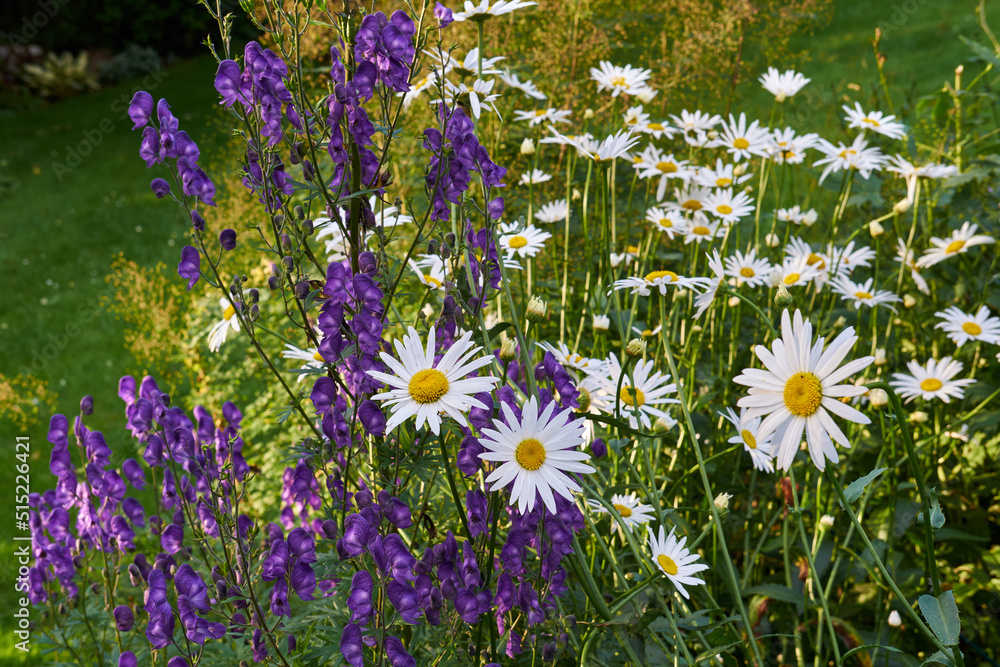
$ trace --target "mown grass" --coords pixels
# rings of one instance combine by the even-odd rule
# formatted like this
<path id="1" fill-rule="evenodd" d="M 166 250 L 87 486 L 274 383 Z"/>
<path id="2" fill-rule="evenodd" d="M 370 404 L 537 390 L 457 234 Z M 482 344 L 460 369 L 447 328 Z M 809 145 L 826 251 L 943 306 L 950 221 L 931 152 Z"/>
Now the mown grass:
<path id="1" fill-rule="evenodd" d="M 5 116 L 0 123 L 0 174 L 15 179 L 14 190 L 0 200 L 0 269 L 9 282 L 0 303 L 0 374 L 35 373 L 57 393 L 56 411 L 73 416 L 81 395 L 93 394 L 96 408 L 90 427 L 104 431 L 111 447 L 123 442 L 124 412 L 116 393 L 118 379 L 125 371 L 139 375 L 150 369 L 138 368 L 125 346 L 123 324 L 100 305 L 111 263 L 119 253 L 145 267 L 161 262 L 173 268 L 188 231 L 174 206 L 156 201 L 147 186 L 151 177 L 137 156 L 139 140 L 124 112 L 132 91 L 142 81 L 57 103 L 32 114 Z M 838 123 L 844 95 L 871 94 L 878 82 L 870 40 L 877 25 L 883 28 L 882 52 L 889 56 L 885 68 L 897 109 L 939 88 L 971 54 L 958 35 L 982 41 L 970 0 L 859 3 L 852 0 L 837 1 L 831 23 L 811 35 L 796 37 L 792 46 L 809 54 L 806 62 L 774 64 L 780 67 L 797 66 L 814 80 L 800 106 L 808 111 L 810 130 Z M 212 122 L 216 112 L 212 61 L 206 57 L 178 64 L 145 84 L 155 97 L 167 97 L 185 129 L 199 142 L 206 163 L 226 142 Z M 13 519 L 0 526 L 0 607 L 12 610 L 16 605 Z M 35 491 L 48 487 L 47 416 L 27 432 L 31 439 Z M 734 109 L 744 109 L 766 119 L 772 102 L 751 77 L 741 84 Z M 0 618 L 0 664 L 45 664 L 37 655 L 29 663 L 12 647 L 12 618 L 5 612 Z M 13 506 L 13 446 L 6 447 L 8 459 L 0 463 L 5 473 L 0 498 L 6 508 Z M 0 428 L 9 444 L 17 434 L 7 415 L 0 415 Z M 989 19 L 1000 26 L 1000 7 L 990 4 Z"/>

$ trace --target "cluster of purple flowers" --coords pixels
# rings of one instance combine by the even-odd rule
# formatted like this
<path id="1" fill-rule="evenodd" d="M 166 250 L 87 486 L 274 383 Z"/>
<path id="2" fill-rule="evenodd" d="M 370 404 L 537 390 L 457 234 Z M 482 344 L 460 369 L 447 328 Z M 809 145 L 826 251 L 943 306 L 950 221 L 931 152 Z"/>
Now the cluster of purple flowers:
<path id="1" fill-rule="evenodd" d="M 443 132 L 436 128 L 425 129 L 423 146 L 432 153 L 428 171 L 425 178 L 433 209 L 431 218 L 435 220 L 450 220 L 449 204 L 460 204 L 462 194 L 470 188 L 471 172 L 477 171 L 480 175 L 486 189 L 504 187 L 503 179 L 507 170 L 493 162 L 485 148 L 478 141 L 473 123 L 461 107 L 449 108 L 443 101 L 438 107 L 438 115 Z M 504 201 L 498 197 L 489 202 L 487 212 L 491 218 L 498 219 L 503 215 Z"/>
<path id="2" fill-rule="evenodd" d="M 134 123 L 133 130 L 143 128 L 140 156 L 145 160 L 147 168 L 170 159 L 176 161 L 176 171 L 181 183 L 184 195 L 196 198 L 205 205 L 214 206 L 215 187 L 211 180 L 197 163 L 200 153 L 198 146 L 185 131 L 179 130 L 179 120 L 174 117 L 166 100 L 161 98 L 156 105 L 156 118 L 158 126 L 151 122 L 154 107 L 152 95 L 145 91 L 137 91 L 131 101 L 127 112 Z M 151 182 L 151 188 L 159 199 L 171 192 L 168 182 L 160 177 Z"/>

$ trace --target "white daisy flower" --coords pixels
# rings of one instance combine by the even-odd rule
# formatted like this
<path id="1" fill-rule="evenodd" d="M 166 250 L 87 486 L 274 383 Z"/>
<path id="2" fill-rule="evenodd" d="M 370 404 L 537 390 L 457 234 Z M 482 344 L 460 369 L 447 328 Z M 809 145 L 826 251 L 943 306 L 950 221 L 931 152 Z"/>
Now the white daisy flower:
<path id="1" fill-rule="evenodd" d="M 430 265 L 422 266 L 412 259 L 408 260 L 411 268 L 417 276 L 421 283 L 431 290 L 444 290 L 444 284 L 447 277 L 444 263 L 440 256 L 435 255 L 430 258 Z"/>
<path id="2" fill-rule="evenodd" d="M 614 135 L 605 138 L 595 150 L 585 151 L 596 162 L 607 162 L 618 158 L 627 156 L 629 150 L 639 143 L 639 139 L 634 137 L 629 131 L 621 130 Z"/>
<path id="3" fill-rule="evenodd" d="M 619 494 L 613 494 L 611 500 L 612 506 L 625 525 L 630 531 L 653 520 L 653 506 L 640 503 L 636 495 L 632 493 L 627 495 Z M 602 514 L 612 514 L 599 501 L 591 499 L 587 501 L 592 511 Z M 612 525 L 621 532 L 621 525 L 612 518 Z"/>
<path id="4" fill-rule="evenodd" d="M 680 401 L 667 395 L 677 393 L 677 384 L 669 382 L 670 376 L 653 370 L 654 360 L 637 360 L 630 373 L 623 374 L 620 362 L 614 354 L 610 354 L 606 359 L 601 379 L 603 391 L 612 398 L 609 402 L 609 411 L 613 411 L 616 406 L 623 415 L 627 415 L 631 428 L 638 429 L 640 423 L 648 431 L 651 427 L 651 418 L 669 417 L 663 406 Z M 622 387 L 619 392 L 619 381 Z"/>
<path id="5" fill-rule="evenodd" d="M 505 69 L 497 74 L 498 78 L 506 85 L 520 91 L 527 97 L 539 100 L 544 100 L 548 97 L 542 92 L 530 81 L 521 82 L 516 75 Z"/>
<path id="6" fill-rule="evenodd" d="M 770 262 L 765 258 L 757 258 L 755 249 L 751 249 L 746 255 L 737 250 L 733 256 L 725 258 L 726 274 L 736 281 L 737 286 L 745 284 L 751 287 L 757 287 L 768 283 L 772 268 Z"/>
<path id="7" fill-rule="evenodd" d="M 901 239 L 897 239 L 897 245 L 896 260 L 900 263 L 905 265 L 910 271 L 911 278 L 912 278 L 921 292 L 929 295 L 930 291 L 928 283 L 920 274 L 920 270 L 917 265 L 915 259 L 915 254 L 912 248 L 907 248 L 905 242 Z"/>
<path id="8" fill-rule="evenodd" d="M 497 491 L 512 483 L 511 506 L 516 504 L 521 514 L 533 510 L 539 495 L 548 511 L 556 513 L 556 506 L 553 492 L 568 500 L 572 500 L 572 492 L 582 492 L 579 486 L 567 473 L 588 474 L 596 471 L 585 463 L 591 456 L 577 448 L 583 441 L 585 419 L 570 420 L 574 413 L 569 409 L 553 414 L 557 404 L 552 400 L 539 415 L 537 400 L 532 396 L 523 407 L 520 421 L 506 402 L 499 403 L 507 421 L 493 420 L 493 428 L 483 428 L 480 443 L 487 450 L 479 455 L 482 460 L 501 463 L 486 479 L 486 484 L 492 484 L 491 491 Z"/>
<path id="9" fill-rule="evenodd" d="M 1000 318 L 992 317 L 988 307 L 983 304 L 974 315 L 963 311 L 955 306 L 950 307 L 944 311 L 938 312 L 934 315 L 943 320 L 934 327 L 942 329 L 958 347 L 971 340 L 982 341 L 992 344 L 1000 344 Z"/>
<path id="10" fill-rule="evenodd" d="M 659 91 L 646 84 L 635 90 L 632 94 L 640 101 L 644 104 L 648 104 L 655 98 Z"/>
<path id="11" fill-rule="evenodd" d="M 754 212 L 754 202 L 743 190 L 734 194 L 732 188 L 716 189 L 707 198 L 705 204 L 706 211 L 727 224 L 732 224 L 737 222 L 743 217 Z"/>
<path id="12" fill-rule="evenodd" d="M 416 81 L 410 84 L 410 89 L 404 93 L 398 93 L 397 97 L 402 97 L 402 105 L 404 109 L 408 109 L 414 100 L 421 95 L 424 91 L 432 88 L 437 84 L 438 78 L 437 72 L 432 68 L 428 73 Z"/>
<path id="13" fill-rule="evenodd" d="M 551 123 L 569 123 L 569 116 L 573 113 L 569 110 L 560 110 L 553 108 L 548 108 L 531 111 L 514 110 L 515 121 L 528 121 L 530 127 L 538 125 L 544 122 Z"/>
<path id="14" fill-rule="evenodd" d="M 634 94 L 644 87 L 651 74 L 649 69 L 634 68 L 630 65 L 620 66 L 613 65 L 606 61 L 600 61 L 599 68 L 591 68 L 590 76 L 598 85 L 598 92 L 610 91 L 613 98 L 622 94 Z"/>
<path id="15" fill-rule="evenodd" d="M 281 357 L 288 359 L 294 359 L 306 362 L 299 369 L 303 371 L 311 371 L 321 369 L 326 362 L 316 347 L 310 347 L 306 349 L 299 348 L 291 344 L 285 344 L 285 350 L 281 352 Z M 307 373 L 299 373 L 297 382 L 302 382 L 305 380 Z"/>
<path id="16" fill-rule="evenodd" d="M 806 150 L 815 146 L 819 140 L 819 135 L 812 133 L 796 137 L 795 131 L 789 127 L 782 130 L 776 130 L 770 138 L 770 142 L 767 148 L 768 155 L 777 163 L 799 164 L 804 161 Z"/>
<path id="17" fill-rule="evenodd" d="M 760 439 L 760 425 L 763 417 L 748 417 L 746 408 L 741 408 L 738 416 L 732 408 L 727 408 L 725 413 L 717 413 L 729 421 L 736 429 L 739 434 L 728 439 L 729 444 L 743 444 L 746 451 L 750 454 L 753 466 L 758 470 L 770 473 L 774 471 L 772 448 L 772 433 Z"/>
<path id="18" fill-rule="evenodd" d="M 552 235 L 531 225 L 520 228 L 518 223 L 501 223 L 498 228 L 500 234 L 499 243 L 501 249 L 507 253 L 508 257 L 516 255 L 522 258 L 536 256 L 538 252 L 544 248 L 544 244 Z"/>
<path id="19" fill-rule="evenodd" d="M 689 187 L 681 190 L 675 190 L 673 201 L 664 202 L 664 206 L 672 210 L 676 210 L 688 214 L 704 214 L 708 197 L 711 195 L 711 191 L 701 187 Z"/>
<path id="20" fill-rule="evenodd" d="M 500 94 L 491 92 L 496 81 L 492 79 L 477 79 L 472 82 L 472 87 L 463 82 L 456 85 L 449 81 L 445 80 L 445 98 L 449 106 L 453 106 L 458 102 L 468 101 L 472 114 L 476 119 L 480 119 L 483 108 L 490 109 L 500 118 L 500 112 L 493 103 L 500 98 Z"/>
<path id="21" fill-rule="evenodd" d="M 692 575 L 708 569 L 709 565 L 694 563 L 701 557 L 696 553 L 692 554 L 685 546 L 687 537 L 678 540 L 675 536 L 676 526 L 671 529 L 669 535 L 665 534 L 664 527 L 660 525 L 658 536 L 654 534 L 651 528 L 647 527 L 648 542 L 654 564 L 662 571 L 685 599 L 689 599 L 689 594 L 685 586 L 704 585 L 705 581 Z"/>
<path id="22" fill-rule="evenodd" d="M 696 218 L 687 225 L 684 230 L 684 238 L 685 244 L 698 243 L 705 241 L 711 242 L 714 238 L 720 238 L 725 235 L 726 229 L 722 224 L 705 220 L 699 220 Z"/>
<path id="23" fill-rule="evenodd" d="M 381 352 L 380 357 L 393 374 L 374 371 L 367 371 L 371 377 L 389 386 L 391 390 L 373 395 L 373 400 L 384 401 L 393 411 L 386 425 L 386 432 L 390 432 L 409 418 L 416 416 L 416 430 L 426 423 L 435 435 L 439 435 L 442 421 L 440 415 L 442 411 L 463 426 L 468 426 L 463 414 L 473 407 L 486 408 L 484 404 L 473 396 L 479 392 L 490 392 L 499 379 L 491 376 L 466 377 L 475 371 L 493 363 L 493 356 L 485 356 L 472 360 L 481 348 L 470 343 L 472 332 L 466 332 L 450 347 L 435 365 L 436 338 L 434 326 L 430 328 L 425 349 L 417 331 L 411 326 L 402 340 L 396 339 L 394 344 L 399 360 L 387 352 Z"/>
<path id="24" fill-rule="evenodd" d="M 650 120 L 649 114 L 644 112 L 642 104 L 628 108 L 623 115 L 623 123 L 625 127 L 634 130 L 638 127 L 647 124 Z"/>
<path id="25" fill-rule="evenodd" d="M 752 176 L 748 173 L 738 176 L 734 174 L 735 164 L 725 164 L 722 159 L 717 159 L 715 169 L 705 167 L 700 169 L 694 177 L 694 181 L 700 185 L 712 188 L 728 188 L 743 183 Z"/>
<path id="26" fill-rule="evenodd" d="M 893 139 L 903 139 L 906 135 L 906 129 L 904 125 L 894 120 L 894 115 L 884 115 L 880 111 L 865 112 L 857 101 L 853 109 L 844 104 L 842 108 L 846 114 L 845 119 L 848 123 L 848 128 L 856 128 L 864 130 L 870 130 Z"/>
<path id="27" fill-rule="evenodd" d="M 570 351 L 564 342 L 558 341 L 554 345 L 547 342 L 537 342 L 536 344 L 542 349 L 552 353 L 557 362 L 565 368 L 572 370 L 581 371 L 585 373 L 600 373 L 602 369 L 604 361 L 600 359 L 586 357 Z"/>
<path id="28" fill-rule="evenodd" d="M 761 85 L 776 98 L 777 102 L 781 103 L 801 90 L 801 89 L 812 80 L 793 70 L 788 70 L 782 73 L 773 67 L 769 67 L 767 72 L 758 79 Z"/>
<path id="29" fill-rule="evenodd" d="M 669 211 L 661 207 L 652 207 L 646 211 L 646 220 L 650 222 L 660 232 L 667 234 L 669 239 L 673 239 L 676 234 L 682 234 L 687 225 L 686 219 L 679 213 L 675 211 Z"/>
<path id="30" fill-rule="evenodd" d="M 655 270 L 641 277 L 629 277 L 615 281 L 614 286 L 615 290 L 631 289 L 631 294 L 638 294 L 642 296 L 650 296 L 650 289 L 657 289 L 662 296 L 666 294 L 668 286 L 684 289 L 693 289 L 699 292 L 707 287 L 710 280 L 703 278 L 688 278 L 667 270 Z"/>
<path id="31" fill-rule="evenodd" d="M 788 208 L 779 208 L 776 214 L 778 220 L 795 224 L 810 226 L 815 223 L 818 218 L 818 214 L 813 208 L 803 212 L 798 205 Z"/>
<path id="32" fill-rule="evenodd" d="M 708 259 L 708 264 L 713 273 L 713 277 L 709 279 L 708 285 L 705 291 L 696 297 L 694 303 L 696 310 L 693 319 L 698 319 L 711 305 L 714 301 L 720 285 L 725 281 L 725 273 L 723 263 L 719 254 L 718 250 L 713 250 L 712 254 Z"/>
<path id="33" fill-rule="evenodd" d="M 756 119 L 748 125 L 745 113 L 741 113 L 738 119 L 731 115 L 728 123 L 724 123 L 718 139 L 713 143 L 717 146 L 724 147 L 731 155 L 735 163 L 744 158 L 749 159 L 753 156 L 765 156 L 771 139 L 769 129 L 759 127 L 759 123 Z"/>
<path id="34" fill-rule="evenodd" d="M 676 134 L 677 130 L 665 122 L 655 121 L 657 122 L 648 122 L 638 123 L 631 127 L 633 130 L 639 133 L 652 135 L 656 140 L 664 137 L 669 138 Z"/>
<path id="35" fill-rule="evenodd" d="M 975 383 L 974 379 L 953 380 L 954 376 L 962 371 L 964 364 L 949 357 L 945 357 L 938 361 L 932 358 L 924 366 L 914 360 L 907 364 L 908 373 L 894 373 L 893 378 L 889 383 L 907 403 L 918 397 L 928 400 L 938 398 L 949 404 L 952 398 L 963 399 L 965 387 Z"/>
<path id="36" fill-rule="evenodd" d="M 886 170 L 897 174 L 908 182 L 914 178 L 943 179 L 952 177 L 959 173 L 958 167 L 951 165 L 945 165 L 934 163 L 929 163 L 919 167 L 916 166 L 898 154 L 890 157 L 890 163 Z"/>
<path id="37" fill-rule="evenodd" d="M 541 223 L 552 223 L 565 220 L 570 214 L 571 210 L 566 199 L 560 199 L 542 205 L 534 215 L 534 220 Z"/>
<path id="38" fill-rule="evenodd" d="M 900 297 L 887 290 L 874 290 L 872 277 L 863 283 L 857 283 L 844 276 L 837 276 L 831 281 L 831 286 L 834 291 L 841 295 L 842 299 L 852 304 L 856 309 L 860 309 L 862 304 L 871 307 L 884 305 L 896 313 L 896 308 L 890 304 L 903 301 Z"/>
<path id="39" fill-rule="evenodd" d="M 537 169 L 530 170 L 532 171 L 522 174 L 519 184 L 524 185 L 544 183 L 552 179 L 552 175 L 548 174 L 541 170 Z"/>
<path id="40" fill-rule="evenodd" d="M 971 247 L 982 244 L 991 244 L 995 242 L 991 236 L 976 234 L 978 225 L 966 221 L 959 230 L 953 231 L 951 235 L 945 238 L 931 237 L 931 243 L 933 247 L 925 251 L 924 255 L 916 261 L 916 267 L 925 268 L 936 264 L 956 255 L 964 253 Z"/>
<path id="41" fill-rule="evenodd" d="M 596 331 L 607 331 L 610 327 L 610 317 L 606 315 L 598 315 L 594 314 L 592 320 L 592 328 Z"/>
<path id="42" fill-rule="evenodd" d="M 233 306 L 228 298 L 222 297 L 219 301 L 219 306 L 222 311 L 222 319 L 214 324 L 209 331 L 208 338 L 209 348 L 211 352 L 217 352 L 225 341 L 229 330 L 236 332 L 240 332 L 240 326 L 239 319 L 236 315 L 236 310 Z"/>
<path id="43" fill-rule="evenodd" d="M 424 50 L 425 55 L 430 56 L 432 62 L 430 66 L 439 72 L 441 77 L 452 71 L 462 77 L 477 77 L 481 64 L 483 76 L 502 73 L 496 66 L 499 62 L 506 59 L 502 56 L 492 57 L 483 57 L 480 63 L 478 47 L 473 47 L 460 62 L 447 51 Z"/>
<path id="44" fill-rule="evenodd" d="M 873 171 L 880 169 L 886 159 L 878 147 L 869 147 L 863 134 L 859 134 L 849 146 L 840 143 L 835 146 L 824 139 L 818 139 L 815 148 L 826 156 L 813 163 L 813 167 L 826 165 L 819 179 L 820 184 L 832 173 L 850 169 L 857 170 L 863 179 L 868 179 Z"/>
<path id="45" fill-rule="evenodd" d="M 632 329 L 633 332 L 638 335 L 645 339 L 649 339 L 655 337 L 660 333 L 662 329 L 662 324 L 653 329 L 645 328 L 647 329 L 641 329 L 637 327 L 633 326 Z"/>
<path id="46" fill-rule="evenodd" d="M 819 279 L 821 275 L 820 271 L 808 264 L 807 258 L 801 257 L 797 258 L 786 258 L 781 265 L 774 265 L 770 278 L 771 284 L 775 286 L 782 284 L 786 287 L 803 286 L 814 280 Z"/>
<path id="47" fill-rule="evenodd" d="M 868 424 L 870 419 L 855 409 L 841 402 L 841 398 L 862 395 L 867 389 L 850 384 L 838 384 L 868 367 L 875 359 L 869 356 L 840 365 L 857 341 L 853 327 L 848 327 L 824 350 L 825 339 L 821 338 L 813 344 L 811 322 L 804 320 L 800 311 L 796 310 L 792 318 L 786 309 L 782 314 L 781 337 L 775 340 L 770 351 L 760 344 L 752 349 L 766 369 L 745 369 L 733 382 L 750 387 L 748 396 L 738 400 L 738 406 L 748 408 L 747 417 L 765 417 L 760 426 L 758 440 L 774 433 L 778 467 L 785 471 L 789 469 L 805 433 L 810 455 L 817 468 L 824 470 L 827 459 L 837 463 L 839 458 L 834 442 L 850 449 L 850 443 L 829 413 L 855 423 Z"/>
<path id="48" fill-rule="evenodd" d="M 644 151 L 639 162 L 633 164 L 638 173 L 638 177 L 643 179 L 658 178 L 657 201 L 662 200 L 665 193 L 667 184 L 670 179 L 676 179 L 686 182 L 691 178 L 693 172 L 689 169 L 687 160 L 676 160 L 672 154 L 666 154 L 651 146 L 651 150 Z"/>
<path id="49" fill-rule="evenodd" d="M 833 275 L 843 275 L 852 273 L 854 269 L 861 267 L 871 267 L 870 261 L 877 256 L 872 248 L 865 246 L 855 247 L 855 243 L 852 239 L 842 248 L 833 247 L 829 249 L 828 258 L 830 270 Z"/>
<path id="50" fill-rule="evenodd" d="M 686 134 L 706 133 L 711 130 L 723 120 L 720 115 L 710 115 L 697 110 L 690 112 L 686 110 L 682 110 L 680 116 L 674 115 L 670 115 L 670 117 L 676 127 Z"/>
<path id="51" fill-rule="evenodd" d="M 489 0 L 482 0 L 478 5 L 470 0 L 465 0 L 464 5 L 465 11 L 454 13 L 453 17 L 456 22 L 468 20 L 477 21 L 483 21 L 495 16 L 507 14 L 520 9 L 536 5 L 535 1 L 519 0 L 497 0 L 493 2 Z"/>
<path id="52" fill-rule="evenodd" d="M 626 247 L 622 253 L 610 253 L 610 262 L 612 267 L 616 268 L 624 263 L 627 266 L 631 264 L 637 259 L 639 252 L 639 248 L 633 244 Z"/>

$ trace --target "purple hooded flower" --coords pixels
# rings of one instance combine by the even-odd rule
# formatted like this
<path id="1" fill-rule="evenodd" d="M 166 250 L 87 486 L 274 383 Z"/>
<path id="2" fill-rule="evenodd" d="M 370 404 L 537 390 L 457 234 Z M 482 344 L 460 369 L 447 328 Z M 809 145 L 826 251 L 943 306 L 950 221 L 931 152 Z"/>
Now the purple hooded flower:
<path id="1" fill-rule="evenodd" d="M 468 436 L 463 439 L 456 458 L 456 467 L 467 477 L 474 475 L 478 472 L 482 464 L 480 455 L 487 450 L 480 444 L 479 440 L 472 436 Z"/>
<path id="2" fill-rule="evenodd" d="M 269 554 L 264 560 L 261 572 L 261 578 L 265 581 L 271 581 L 283 577 L 286 571 L 288 564 L 290 552 L 287 542 L 281 539 L 277 539 L 272 542 Z"/>
<path id="3" fill-rule="evenodd" d="M 172 554 L 180 552 L 183 547 L 184 530 L 182 526 L 175 524 L 171 524 L 165 529 L 161 535 L 161 546 L 167 553 Z"/>
<path id="4" fill-rule="evenodd" d="M 277 579 L 272 590 L 271 595 L 270 608 L 271 612 L 277 616 L 291 616 L 291 611 L 288 599 L 288 593 L 286 579 L 282 577 Z"/>
<path id="5" fill-rule="evenodd" d="M 236 234 L 235 230 L 227 228 L 222 231 L 219 236 L 220 244 L 225 251 L 233 250 L 236 246 Z"/>
<path id="6" fill-rule="evenodd" d="M 371 400 L 366 400 L 358 407 L 358 415 L 366 432 L 370 435 L 375 436 L 381 436 L 385 435 L 386 420 L 385 416 L 379 407 L 377 403 Z"/>
<path id="7" fill-rule="evenodd" d="M 313 563 L 316 561 L 315 548 L 315 542 L 313 534 L 300 527 L 290 530 L 287 541 L 291 551 L 301 563 Z"/>
<path id="8" fill-rule="evenodd" d="M 395 579 L 391 579 L 386 588 L 387 595 L 390 603 L 403 620 L 405 622 L 411 624 L 419 623 L 419 619 L 421 612 L 419 605 L 419 599 L 416 590 L 411 586 Z"/>
<path id="9" fill-rule="evenodd" d="M 181 656 L 176 656 L 171 658 L 167 662 L 167 667 L 190 667 L 190 664 L 187 659 Z"/>
<path id="10" fill-rule="evenodd" d="M 401 641 L 398 637 L 390 635 L 385 639 L 384 646 L 389 663 L 391 667 L 416 667 L 416 659 L 406 651 Z"/>
<path id="11" fill-rule="evenodd" d="M 137 667 L 137 659 L 134 653 L 130 651 L 126 651 L 120 654 L 118 663 L 118 667 Z"/>
<path id="12" fill-rule="evenodd" d="M 351 622 L 359 622 L 366 625 L 373 612 L 372 602 L 374 587 L 372 576 L 367 570 L 361 570 L 354 575 L 351 582 L 350 593 L 346 604 L 351 613 Z"/>
<path id="13" fill-rule="evenodd" d="M 171 192 L 169 184 L 164 178 L 155 178 L 150 182 L 150 187 L 157 199 L 163 198 Z"/>
<path id="14" fill-rule="evenodd" d="M 361 629 L 357 624 L 351 623 L 344 627 L 339 645 L 342 654 L 347 663 L 354 667 L 363 667 L 364 662 Z"/>
<path id="15" fill-rule="evenodd" d="M 470 532 L 473 538 L 480 534 L 488 533 L 490 518 L 488 508 L 488 498 L 478 489 L 468 490 L 466 496 L 467 516 L 469 524 Z"/>
<path id="16" fill-rule="evenodd" d="M 339 553 L 344 557 L 356 557 L 365 552 L 371 533 L 371 528 L 367 520 L 359 514 L 351 514 L 345 519 L 344 535 L 337 543 Z"/>
<path id="17" fill-rule="evenodd" d="M 161 148 L 160 136 L 153 126 L 148 126 L 143 130 L 142 139 L 140 145 L 139 155 L 145 162 L 148 169 L 162 160 L 160 156 Z"/>
<path id="18" fill-rule="evenodd" d="M 292 568 L 290 575 L 290 579 L 292 587 L 301 600 L 312 600 L 316 585 L 316 576 L 312 566 L 304 562 L 298 562 Z"/>
<path id="19" fill-rule="evenodd" d="M 134 125 L 132 129 L 136 130 L 147 125 L 153 110 L 153 98 L 147 91 L 137 91 L 131 101 L 128 110 L 128 114 Z"/>
<path id="20" fill-rule="evenodd" d="M 192 568 L 190 564 L 184 563 L 176 572 L 174 582 L 178 595 L 182 595 L 187 597 L 194 608 L 206 612 L 209 608 L 208 597 L 208 588 L 201 576 Z"/>
<path id="21" fill-rule="evenodd" d="M 452 10 L 440 2 L 436 2 L 434 13 L 435 19 L 436 17 L 439 22 L 440 29 L 446 27 L 452 23 L 454 19 Z"/>
<path id="22" fill-rule="evenodd" d="M 130 607 L 123 605 L 119 605 L 114 609 L 113 614 L 117 629 L 122 632 L 128 632 L 132 629 L 134 621 L 134 613 Z"/>
<path id="23" fill-rule="evenodd" d="M 143 490 L 145 487 L 145 482 L 144 473 L 140 465 L 133 459 L 129 458 L 124 461 L 122 465 L 122 472 L 132 487 L 138 490 Z"/>
<path id="24" fill-rule="evenodd" d="M 263 639 L 263 632 L 259 629 L 255 629 L 252 636 L 252 655 L 254 662 L 262 662 L 267 658 L 268 654 L 266 643 Z"/>
<path id="25" fill-rule="evenodd" d="M 181 260 L 178 266 L 178 275 L 182 278 L 188 279 L 188 284 L 187 288 L 189 291 L 200 278 L 200 256 L 196 248 L 189 246 L 185 246 L 181 252 Z"/>
<path id="26" fill-rule="evenodd" d="M 222 97 L 222 104 L 227 108 L 231 107 L 237 100 L 243 102 L 241 95 L 242 73 L 238 64 L 232 60 L 223 60 L 219 65 L 215 79 L 215 88 Z"/>

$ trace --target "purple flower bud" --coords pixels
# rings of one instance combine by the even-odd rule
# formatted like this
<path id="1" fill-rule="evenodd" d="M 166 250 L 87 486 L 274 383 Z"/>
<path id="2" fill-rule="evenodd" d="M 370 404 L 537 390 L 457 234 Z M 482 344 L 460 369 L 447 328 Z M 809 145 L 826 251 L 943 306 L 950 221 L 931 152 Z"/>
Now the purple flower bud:
<path id="1" fill-rule="evenodd" d="M 597 438 L 591 444 L 591 451 L 595 458 L 602 458 L 607 455 L 607 447 L 603 439 Z"/>
<path id="2" fill-rule="evenodd" d="M 82 397 L 80 404 L 80 408 L 81 414 L 87 416 L 92 414 L 93 410 L 93 397 L 89 395 Z"/>
<path id="3" fill-rule="evenodd" d="M 454 21 L 453 13 L 451 9 L 447 7 L 440 2 L 437 2 L 434 12 L 434 15 L 437 19 L 441 28 L 446 27 Z"/>
<path id="4" fill-rule="evenodd" d="M 495 220 L 499 220 L 503 216 L 505 205 L 504 199 L 501 197 L 497 197 L 487 203 L 487 210 L 489 217 Z"/>
<path id="5" fill-rule="evenodd" d="M 338 542 L 338 550 L 342 555 L 342 557 L 356 557 L 364 553 L 370 537 L 371 529 L 367 520 L 359 514 L 351 514 L 345 519 L 344 535 Z"/>
<path id="6" fill-rule="evenodd" d="M 331 540 L 336 539 L 338 532 L 336 520 L 328 519 L 322 522 L 321 529 L 326 538 Z"/>
<path id="7" fill-rule="evenodd" d="M 228 228 L 221 231 L 219 238 L 220 244 L 224 250 L 233 250 L 236 245 L 236 232 L 232 229 Z"/>
<path id="8" fill-rule="evenodd" d="M 134 124 L 132 129 L 136 130 L 147 125 L 153 109 L 153 98 L 147 91 L 137 91 L 131 101 L 128 110 L 128 114 Z"/>
<path id="9" fill-rule="evenodd" d="M 478 489 L 468 490 L 466 496 L 467 516 L 472 537 L 489 532 L 489 523 L 490 519 L 488 509 L 488 501 L 486 496 Z"/>
<path id="10" fill-rule="evenodd" d="M 205 227 L 205 222 L 204 220 L 197 211 L 192 210 L 191 213 L 192 225 L 195 230 L 200 231 L 204 231 Z"/>
<path id="11" fill-rule="evenodd" d="M 155 178 L 150 182 L 150 187 L 157 199 L 162 198 L 169 194 L 171 191 L 169 184 L 164 178 Z"/>
<path id="12" fill-rule="evenodd" d="M 363 653 L 361 628 L 356 624 L 352 623 L 344 627 L 339 645 L 342 654 L 347 663 L 354 667 L 363 667 L 364 662 Z"/>
<path id="13" fill-rule="evenodd" d="M 181 252 L 181 260 L 178 266 L 178 276 L 189 279 L 187 289 L 190 290 L 200 277 L 200 256 L 197 250 L 191 246 L 185 246 Z"/>
<path id="14" fill-rule="evenodd" d="M 416 659 L 406 651 L 401 641 L 398 637 L 389 635 L 385 640 L 384 647 L 391 667 L 416 667 Z"/>
<path id="15" fill-rule="evenodd" d="M 137 667 L 137 659 L 134 653 L 130 651 L 126 651 L 120 654 L 118 663 L 118 667 Z"/>
<path id="16" fill-rule="evenodd" d="M 348 608 L 351 612 L 351 621 L 367 624 L 373 611 L 372 601 L 374 586 L 371 574 L 365 569 L 356 573 L 352 579 L 349 597 L 347 603 Z"/>
<path id="17" fill-rule="evenodd" d="M 377 270 L 377 259 L 374 253 L 370 251 L 364 251 L 359 254 L 359 268 L 360 272 L 369 275 L 373 275 Z"/>
<path id="18" fill-rule="evenodd" d="M 114 609 L 113 614 L 117 629 L 122 632 L 128 632 L 132 629 L 134 621 L 134 615 L 132 609 L 124 605 L 119 605 Z"/>
<path id="19" fill-rule="evenodd" d="M 187 659 L 181 656 L 176 656 L 171 658 L 167 662 L 167 667 L 190 667 L 190 664 Z"/>

